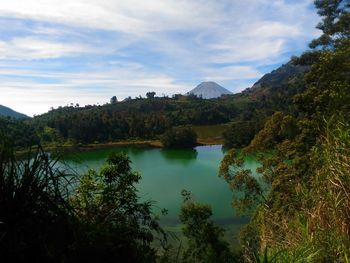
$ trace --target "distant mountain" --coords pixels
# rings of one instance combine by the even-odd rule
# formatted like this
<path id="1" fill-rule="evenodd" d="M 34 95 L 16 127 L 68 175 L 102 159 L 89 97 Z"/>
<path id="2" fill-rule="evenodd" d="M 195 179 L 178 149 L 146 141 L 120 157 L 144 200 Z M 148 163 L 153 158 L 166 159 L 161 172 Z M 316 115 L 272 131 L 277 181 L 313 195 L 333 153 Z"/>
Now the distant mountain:
<path id="1" fill-rule="evenodd" d="M 12 109 L 2 105 L 0 105 L 0 116 L 11 117 L 19 119 L 22 118 L 28 118 L 28 116 L 24 114 L 17 112 L 13 110 Z"/>
<path id="2" fill-rule="evenodd" d="M 223 95 L 227 94 L 231 94 L 233 93 L 218 84 L 214 82 L 209 81 L 207 82 L 203 82 L 201 83 L 196 87 L 187 93 L 187 95 L 192 94 L 205 99 L 217 98 Z"/>

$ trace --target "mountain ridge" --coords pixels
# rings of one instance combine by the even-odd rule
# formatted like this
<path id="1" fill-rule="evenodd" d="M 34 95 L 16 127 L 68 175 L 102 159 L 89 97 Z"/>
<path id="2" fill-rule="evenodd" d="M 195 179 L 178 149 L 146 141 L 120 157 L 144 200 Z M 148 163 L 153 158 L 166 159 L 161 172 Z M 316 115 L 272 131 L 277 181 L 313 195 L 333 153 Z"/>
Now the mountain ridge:
<path id="1" fill-rule="evenodd" d="M 0 116 L 6 117 L 10 117 L 18 119 L 29 118 L 28 116 L 22 113 L 16 111 L 10 108 L 0 104 Z"/>

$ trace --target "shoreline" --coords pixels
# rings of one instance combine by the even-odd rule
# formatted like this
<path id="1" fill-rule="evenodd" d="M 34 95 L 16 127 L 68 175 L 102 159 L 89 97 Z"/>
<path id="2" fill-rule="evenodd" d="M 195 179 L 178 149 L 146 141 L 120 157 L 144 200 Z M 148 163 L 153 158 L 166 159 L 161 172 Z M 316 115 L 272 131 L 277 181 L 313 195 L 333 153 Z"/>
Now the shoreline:
<path id="1" fill-rule="evenodd" d="M 160 140 L 123 140 L 121 141 L 109 142 L 103 143 L 81 144 L 73 144 L 51 145 L 42 145 L 41 147 L 43 151 L 52 152 L 63 152 L 63 153 L 75 151 L 88 151 L 97 149 L 101 149 L 117 147 L 127 147 L 132 146 L 136 147 L 153 148 L 164 148 Z M 197 146 L 222 145 L 223 143 L 222 138 L 197 138 Z M 30 151 L 22 149 L 17 150 L 17 153 L 20 157 L 29 153 L 34 153 L 39 147 L 32 147 Z"/>

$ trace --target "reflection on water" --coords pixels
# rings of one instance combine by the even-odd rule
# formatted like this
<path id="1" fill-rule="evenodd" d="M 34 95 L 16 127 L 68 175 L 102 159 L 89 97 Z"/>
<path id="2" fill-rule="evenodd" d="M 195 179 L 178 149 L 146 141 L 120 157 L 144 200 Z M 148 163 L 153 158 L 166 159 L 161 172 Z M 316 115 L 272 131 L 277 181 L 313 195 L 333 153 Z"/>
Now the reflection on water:
<path id="1" fill-rule="evenodd" d="M 160 152 L 162 156 L 170 162 L 177 162 L 184 165 L 188 164 L 196 160 L 196 159 L 198 155 L 198 151 L 195 149 L 161 149 Z"/>
<path id="2" fill-rule="evenodd" d="M 219 144 L 215 146 L 199 146 L 194 149 L 182 149 L 170 150 L 154 148 L 146 148 L 124 147 L 110 149 L 102 149 L 65 155 L 64 159 L 66 163 L 80 174 L 86 172 L 89 168 L 99 170 L 111 152 L 124 152 L 128 154 L 132 161 L 132 169 L 141 173 L 142 179 L 137 187 L 142 200 L 155 200 L 154 212 L 160 214 L 160 210 L 164 208 L 168 210 L 168 214 L 161 217 L 161 222 L 166 226 L 173 227 L 179 224 L 178 216 L 180 211 L 182 201 L 181 190 L 185 189 L 191 191 L 196 201 L 209 204 L 213 211 L 213 219 L 222 225 L 235 225 L 235 228 L 245 223 L 248 220 L 235 217 L 231 204 L 232 193 L 224 180 L 218 177 L 218 173 L 220 162 L 224 156 L 224 152 Z M 254 157 L 247 157 L 245 167 L 255 171 L 258 164 Z"/>

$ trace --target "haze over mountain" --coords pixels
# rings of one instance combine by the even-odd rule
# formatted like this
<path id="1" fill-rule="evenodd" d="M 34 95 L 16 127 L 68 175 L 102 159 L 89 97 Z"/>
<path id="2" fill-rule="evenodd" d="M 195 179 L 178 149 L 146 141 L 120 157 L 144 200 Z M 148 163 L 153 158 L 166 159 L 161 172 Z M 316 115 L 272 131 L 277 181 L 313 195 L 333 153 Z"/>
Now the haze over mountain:
<path id="1" fill-rule="evenodd" d="M 8 107 L 1 105 L 0 106 L 0 116 L 11 117 L 19 119 L 22 118 L 28 118 L 28 116 L 24 114 L 17 112 Z"/>
<path id="2" fill-rule="evenodd" d="M 203 82 L 187 93 L 188 95 L 191 94 L 201 97 L 205 99 L 217 98 L 223 95 L 228 94 L 233 94 L 232 92 L 226 89 L 215 82 L 209 81 L 207 82 Z"/>

